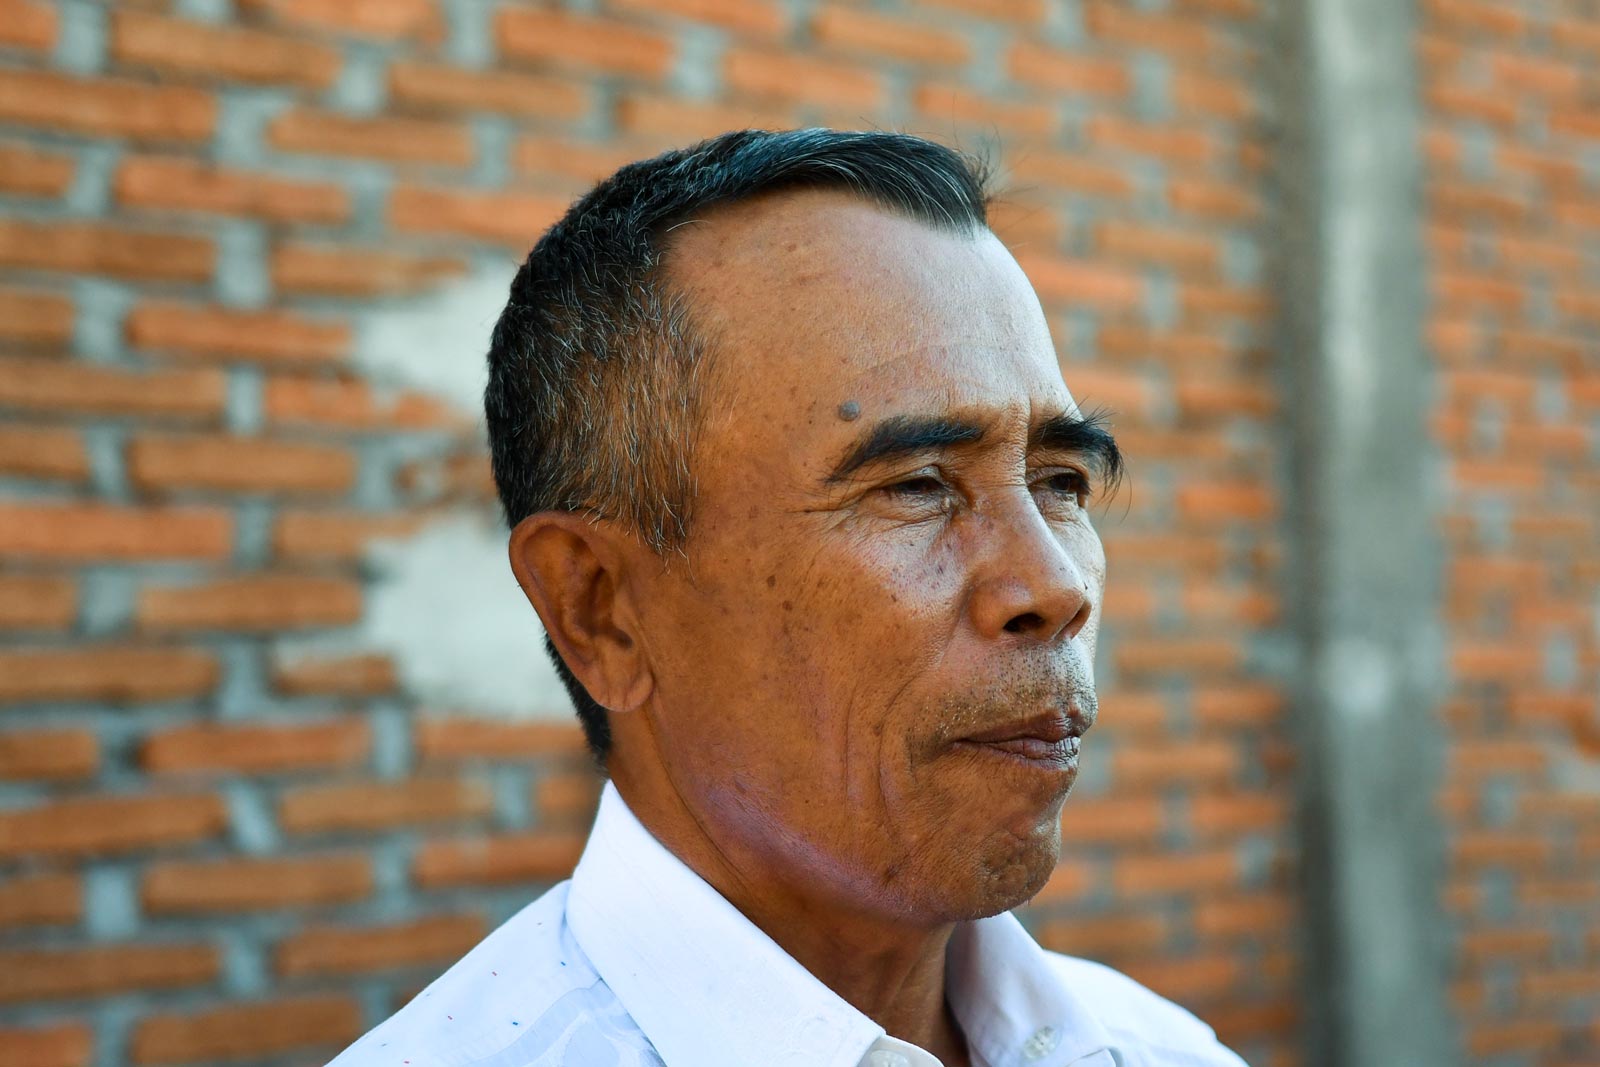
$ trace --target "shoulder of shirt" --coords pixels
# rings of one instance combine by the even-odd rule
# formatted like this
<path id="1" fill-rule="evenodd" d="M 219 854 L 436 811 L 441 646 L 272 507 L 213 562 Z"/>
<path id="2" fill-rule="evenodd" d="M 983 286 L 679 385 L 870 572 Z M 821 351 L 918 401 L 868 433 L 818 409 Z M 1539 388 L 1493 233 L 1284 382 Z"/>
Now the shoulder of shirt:
<path id="1" fill-rule="evenodd" d="M 1242 1060 L 1218 1041 L 1212 1028 L 1183 1007 L 1163 997 L 1115 969 L 1090 960 L 1049 952 L 1045 953 L 1074 996 L 1086 1005 L 1118 1044 L 1138 1051 L 1140 1067 L 1245 1067 Z"/>
<path id="2" fill-rule="evenodd" d="M 539 1036 L 559 1013 L 563 1035 L 580 1016 L 604 1026 L 618 1006 L 564 926 L 568 885 L 565 881 L 522 909 L 484 939 L 408 1003 L 344 1051 L 327 1067 L 468 1067 L 480 1063 L 539 1063 Z"/>

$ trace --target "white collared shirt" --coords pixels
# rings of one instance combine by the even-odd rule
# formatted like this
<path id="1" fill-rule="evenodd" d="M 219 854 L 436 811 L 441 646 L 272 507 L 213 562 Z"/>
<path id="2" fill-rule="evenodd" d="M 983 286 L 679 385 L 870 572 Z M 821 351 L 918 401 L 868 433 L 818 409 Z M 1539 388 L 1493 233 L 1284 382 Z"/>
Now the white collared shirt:
<path id="1" fill-rule="evenodd" d="M 896 1039 L 817 980 L 648 832 L 609 783 L 575 875 L 517 913 L 402 1009 L 347 1049 L 330 1067 L 941 1067 L 939 1060 L 916 1046 Z M 978 1067 L 1245 1067 L 1198 1019 L 1114 970 L 1040 949 L 1010 913 L 958 926 L 949 946 L 947 993 Z"/>

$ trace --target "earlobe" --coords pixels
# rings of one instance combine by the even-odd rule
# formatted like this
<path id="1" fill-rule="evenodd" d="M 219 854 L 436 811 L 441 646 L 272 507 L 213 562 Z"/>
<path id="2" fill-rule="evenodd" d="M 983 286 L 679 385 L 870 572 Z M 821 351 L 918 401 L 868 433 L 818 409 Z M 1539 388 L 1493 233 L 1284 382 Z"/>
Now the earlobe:
<path id="1" fill-rule="evenodd" d="M 638 620 L 627 595 L 626 570 L 630 556 L 621 542 L 626 536 L 607 524 L 566 512 L 540 512 L 523 519 L 512 532 L 508 548 L 512 570 L 564 662 L 595 700 L 612 712 L 625 712 L 641 706 L 653 690 L 653 677 L 637 631 Z"/>

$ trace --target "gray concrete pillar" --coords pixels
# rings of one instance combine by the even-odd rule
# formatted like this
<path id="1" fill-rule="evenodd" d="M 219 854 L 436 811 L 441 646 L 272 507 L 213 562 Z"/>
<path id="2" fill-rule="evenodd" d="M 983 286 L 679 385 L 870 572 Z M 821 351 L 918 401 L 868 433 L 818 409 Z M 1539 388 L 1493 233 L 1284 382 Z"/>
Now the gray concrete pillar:
<path id="1" fill-rule="evenodd" d="M 1446 1067 L 1455 1063 L 1445 1009 L 1445 971 L 1440 904 L 1443 849 L 1432 807 L 1441 745 L 1434 711 L 1442 686 L 1438 562 L 1433 519 L 1438 490 L 1428 482 L 1430 367 L 1422 338 L 1427 295 L 1421 237 L 1422 183 L 1412 0 L 1291 0 L 1283 5 L 1277 65 L 1282 128 L 1280 243 L 1283 359 L 1294 452 L 1291 584 L 1298 649 L 1294 720 L 1298 748 L 1306 924 L 1307 1063 L 1314 1067 Z"/>

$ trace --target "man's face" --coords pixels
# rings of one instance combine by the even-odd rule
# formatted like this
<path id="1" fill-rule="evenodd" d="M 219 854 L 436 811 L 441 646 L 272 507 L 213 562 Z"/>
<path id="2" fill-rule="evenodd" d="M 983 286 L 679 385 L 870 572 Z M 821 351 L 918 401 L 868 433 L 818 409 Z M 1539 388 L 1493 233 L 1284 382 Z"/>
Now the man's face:
<path id="1" fill-rule="evenodd" d="M 656 692 L 646 708 L 660 767 L 712 840 L 738 867 L 853 910 L 924 924 L 998 913 L 1027 899 L 1045 882 L 1059 855 L 1059 811 L 1076 772 L 1076 738 L 1095 716 L 1092 665 L 1105 558 L 1083 502 L 1095 468 L 1074 434 L 1077 409 L 1061 378 L 1044 318 L 1025 276 L 994 236 L 950 236 L 838 193 L 803 192 L 773 196 L 718 212 L 675 233 L 670 275 L 713 350 L 708 420 L 696 454 L 697 494 L 686 559 L 634 580 Z M 612 759 L 626 762 L 639 748 L 623 740 Z"/>

